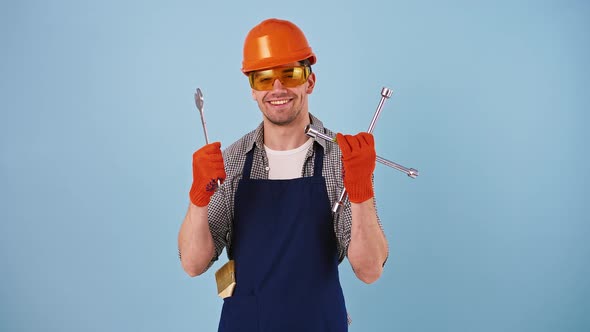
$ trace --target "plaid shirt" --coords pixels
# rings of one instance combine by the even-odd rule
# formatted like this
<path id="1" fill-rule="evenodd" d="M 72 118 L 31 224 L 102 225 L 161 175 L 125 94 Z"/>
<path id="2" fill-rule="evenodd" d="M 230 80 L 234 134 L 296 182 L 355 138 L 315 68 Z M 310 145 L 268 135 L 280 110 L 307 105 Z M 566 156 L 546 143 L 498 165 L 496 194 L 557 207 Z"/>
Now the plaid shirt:
<path id="1" fill-rule="evenodd" d="M 253 163 L 251 173 L 251 179 L 268 179 L 269 167 L 263 141 L 263 124 L 261 123 L 256 129 L 247 134 L 223 151 L 224 166 L 227 175 L 224 182 L 212 197 L 208 207 L 208 217 L 210 230 L 215 244 L 215 255 L 209 266 L 218 259 L 224 247 L 231 248 L 232 230 L 234 215 L 234 199 L 242 174 L 247 152 L 254 148 Z M 315 141 L 311 148 L 307 152 L 302 170 L 302 177 L 312 176 L 314 167 L 314 151 L 318 143 L 324 150 L 324 160 L 322 174 L 325 180 L 331 207 L 335 203 L 343 187 L 342 172 L 341 152 L 336 143 L 328 143 L 321 139 Z M 346 256 L 351 237 L 351 227 L 352 219 L 350 202 L 347 198 L 340 214 L 332 213 L 334 228 L 338 245 L 339 261 L 341 262 Z M 323 127 L 322 122 L 310 114 L 311 124 L 320 131 L 330 136 L 336 136 L 333 132 Z"/>

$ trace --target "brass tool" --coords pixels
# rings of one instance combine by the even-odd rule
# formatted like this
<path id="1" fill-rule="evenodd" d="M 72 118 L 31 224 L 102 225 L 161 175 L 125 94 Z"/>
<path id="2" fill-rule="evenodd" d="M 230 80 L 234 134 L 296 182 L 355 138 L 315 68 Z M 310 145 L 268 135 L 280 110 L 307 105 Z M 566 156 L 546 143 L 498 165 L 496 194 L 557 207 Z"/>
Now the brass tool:
<path id="1" fill-rule="evenodd" d="M 218 295 L 222 298 L 231 297 L 236 286 L 235 273 L 235 260 L 230 260 L 225 264 L 218 270 L 216 271 L 215 275 L 217 286 L 218 291 Z"/>

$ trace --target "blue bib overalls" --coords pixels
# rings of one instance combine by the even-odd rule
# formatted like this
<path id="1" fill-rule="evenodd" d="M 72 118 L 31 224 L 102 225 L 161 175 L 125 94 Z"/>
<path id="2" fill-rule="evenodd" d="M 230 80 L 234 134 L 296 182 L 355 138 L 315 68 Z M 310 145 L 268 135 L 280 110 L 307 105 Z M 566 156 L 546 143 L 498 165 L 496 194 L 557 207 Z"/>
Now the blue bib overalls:
<path id="1" fill-rule="evenodd" d="M 324 149 L 317 143 L 313 176 L 286 180 L 270 180 L 250 179 L 254 148 L 248 152 L 241 179 L 235 197 L 235 214 L 231 254 L 236 266 L 236 287 L 232 297 L 225 298 L 219 326 L 219 332 L 304 332 L 347 331 L 347 315 L 338 273 L 338 253 L 331 212 L 325 181 L 322 175 Z"/>

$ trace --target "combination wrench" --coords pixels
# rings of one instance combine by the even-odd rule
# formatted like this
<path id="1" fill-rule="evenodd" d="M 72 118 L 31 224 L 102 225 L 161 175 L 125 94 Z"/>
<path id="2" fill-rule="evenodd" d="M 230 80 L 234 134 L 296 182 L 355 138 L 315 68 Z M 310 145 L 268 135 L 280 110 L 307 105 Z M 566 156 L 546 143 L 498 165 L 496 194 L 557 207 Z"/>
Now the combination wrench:
<path id="1" fill-rule="evenodd" d="M 200 114 L 203 130 L 206 144 L 209 144 L 208 132 L 206 126 L 206 122 L 204 116 L 204 100 L 203 95 L 200 89 L 201 88 L 197 88 L 195 94 L 194 93 L 195 104 Z M 220 180 L 218 178 L 217 183 L 218 187 L 221 186 Z"/>

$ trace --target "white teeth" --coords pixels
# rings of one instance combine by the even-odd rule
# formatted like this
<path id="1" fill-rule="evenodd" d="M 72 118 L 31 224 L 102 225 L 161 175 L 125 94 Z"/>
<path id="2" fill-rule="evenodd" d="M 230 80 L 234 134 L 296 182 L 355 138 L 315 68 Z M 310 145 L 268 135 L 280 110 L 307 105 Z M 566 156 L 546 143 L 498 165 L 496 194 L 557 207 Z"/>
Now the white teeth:
<path id="1" fill-rule="evenodd" d="M 275 101 L 271 101 L 269 102 L 273 105 L 281 105 L 285 104 L 290 100 L 273 100 Z"/>

